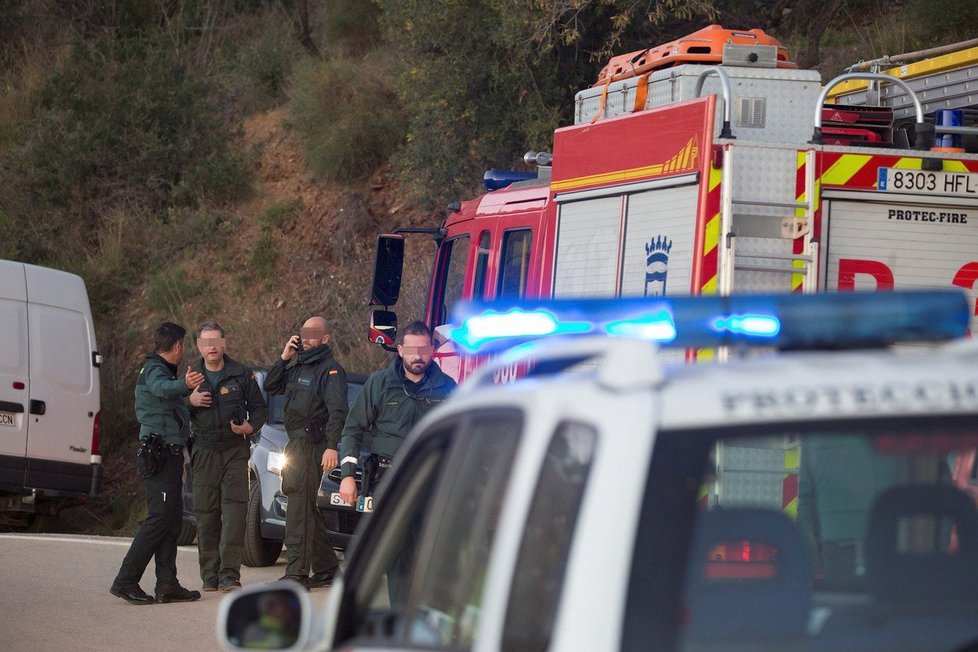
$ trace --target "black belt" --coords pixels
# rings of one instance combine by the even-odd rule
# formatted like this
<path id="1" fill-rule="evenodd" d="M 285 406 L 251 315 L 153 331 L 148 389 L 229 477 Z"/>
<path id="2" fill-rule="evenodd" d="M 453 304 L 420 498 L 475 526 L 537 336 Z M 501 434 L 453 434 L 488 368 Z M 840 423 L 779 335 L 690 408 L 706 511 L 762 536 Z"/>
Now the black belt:
<path id="1" fill-rule="evenodd" d="M 163 449 L 171 455 L 183 455 L 184 446 L 179 444 L 165 444 Z"/>

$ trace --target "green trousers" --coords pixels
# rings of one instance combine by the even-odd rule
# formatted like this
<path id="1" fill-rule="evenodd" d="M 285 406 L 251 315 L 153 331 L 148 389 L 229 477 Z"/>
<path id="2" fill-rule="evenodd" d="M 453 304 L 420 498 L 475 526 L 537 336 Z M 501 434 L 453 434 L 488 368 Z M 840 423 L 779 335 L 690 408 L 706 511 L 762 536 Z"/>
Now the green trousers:
<path id="1" fill-rule="evenodd" d="M 201 578 L 205 582 L 218 581 L 225 579 L 239 580 L 245 531 L 248 494 L 248 463 L 250 452 L 249 446 L 241 445 L 225 451 L 211 450 L 195 447 L 192 454 L 193 506 L 196 518 L 200 569 Z"/>
<path id="2" fill-rule="evenodd" d="M 338 567 L 338 559 L 328 538 L 325 521 L 316 504 L 317 494 L 321 484 L 322 474 L 321 460 L 326 447 L 325 442 L 314 444 L 308 442 L 303 438 L 290 438 L 285 450 L 287 462 L 282 473 L 282 491 L 288 498 L 286 516 L 285 539 L 287 564 L 286 575 L 296 577 L 305 577 Z"/>

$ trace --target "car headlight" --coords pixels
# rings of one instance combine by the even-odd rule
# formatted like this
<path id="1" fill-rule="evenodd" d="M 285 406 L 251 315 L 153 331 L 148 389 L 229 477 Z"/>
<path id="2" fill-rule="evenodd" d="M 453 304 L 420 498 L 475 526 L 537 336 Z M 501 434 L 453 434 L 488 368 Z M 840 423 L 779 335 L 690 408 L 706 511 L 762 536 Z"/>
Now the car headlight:
<path id="1" fill-rule="evenodd" d="M 282 470 L 287 463 L 287 459 L 284 453 L 269 452 L 267 458 L 267 468 L 270 472 L 281 475 Z"/>

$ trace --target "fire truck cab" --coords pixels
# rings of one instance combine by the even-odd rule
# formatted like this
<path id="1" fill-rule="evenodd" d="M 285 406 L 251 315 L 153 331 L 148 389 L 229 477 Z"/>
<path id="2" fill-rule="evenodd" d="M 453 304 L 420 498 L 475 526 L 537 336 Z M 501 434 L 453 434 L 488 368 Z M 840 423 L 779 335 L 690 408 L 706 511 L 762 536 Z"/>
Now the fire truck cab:
<path id="1" fill-rule="evenodd" d="M 575 124 L 554 131 L 553 154 L 529 152 L 525 160 L 537 166 L 538 174 L 486 172 L 487 194 L 453 205 L 442 227 L 430 230 L 438 245 L 429 288 L 425 320 L 439 333 L 438 361 L 459 381 L 484 361 L 479 357 L 459 358 L 444 332 L 453 306 L 463 300 L 729 294 L 735 292 L 816 292 L 957 286 L 978 297 L 978 141 L 968 80 L 978 69 L 978 48 L 970 48 L 881 72 L 882 63 L 869 71 L 844 74 L 823 86 L 818 71 L 799 70 L 787 61 L 783 46 L 757 30 L 742 32 L 712 26 L 675 44 L 613 59 L 597 83 L 575 97 Z M 381 236 L 372 303 L 385 308 L 375 315 L 370 340 L 391 344 L 397 319 L 388 309 L 396 300 L 400 269 L 397 233 Z M 687 58 L 661 54 L 670 67 L 657 66 L 659 52 L 692 52 Z M 503 381 L 521 371 L 502 370 Z"/>
<path id="2" fill-rule="evenodd" d="M 978 345 L 963 338 L 970 313 L 962 291 L 938 292 L 851 293 L 539 302 L 456 315 L 456 341 L 480 351 L 495 339 L 523 343 L 474 370 L 455 396 L 416 426 L 385 479 L 376 511 L 369 515 L 321 614 L 314 614 L 306 591 L 291 583 L 246 587 L 222 606 L 218 635 L 232 649 L 248 648 L 248 625 L 258 619 L 265 596 L 277 592 L 292 602 L 293 634 L 282 649 L 523 651 L 530 650 L 965 650 L 978 645 L 978 514 L 973 497 L 978 430 Z M 705 346 L 710 340 L 734 348 L 759 345 L 773 353 L 694 365 L 668 363 L 659 347 Z M 535 363 L 524 379 L 501 385 L 492 381 L 498 370 L 526 359 Z M 886 347 L 887 342 L 938 340 L 926 351 Z M 964 479 L 953 476 L 964 460 L 968 466 Z"/>

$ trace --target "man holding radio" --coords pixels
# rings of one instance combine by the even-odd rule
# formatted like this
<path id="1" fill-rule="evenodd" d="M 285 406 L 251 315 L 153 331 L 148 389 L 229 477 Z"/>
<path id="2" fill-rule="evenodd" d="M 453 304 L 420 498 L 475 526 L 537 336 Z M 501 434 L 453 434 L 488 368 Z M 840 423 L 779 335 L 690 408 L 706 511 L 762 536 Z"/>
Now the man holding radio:
<path id="1" fill-rule="evenodd" d="M 196 344 L 201 357 L 191 368 L 206 378 L 189 396 L 191 427 L 193 433 L 191 458 L 193 489 L 193 507 L 196 518 L 200 569 L 203 591 L 229 591 L 239 588 L 248 498 L 248 465 L 251 436 L 260 430 L 267 417 L 267 406 L 253 371 L 226 355 L 225 329 L 216 322 L 205 322 L 196 332 Z"/>
<path id="2" fill-rule="evenodd" d="M 325 522 L 316 502 L 323 472 L 328 472 L 337 466 L 340 435 L 348 412 L 346 371 L 333 357 L 326 320 L 318 315 L 304 321 L 300 334 L 291 337 L 265 379 L 264 388 L 269 395 L 285 394 L 284 416 L 286 429 L 289 439 L 285 449 L 286 463 L 282 470 L 282 491 L 288 498 L 285 533 L 288 562 L 284 579 L 293 579 L 307 588 L 316 588 L 330 585 L 340 563 L 329 541 Z"/>

